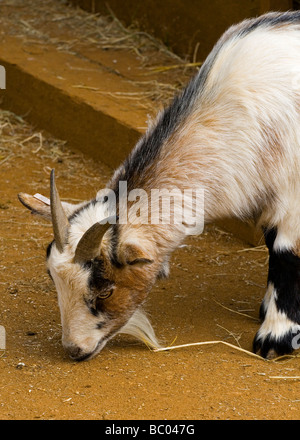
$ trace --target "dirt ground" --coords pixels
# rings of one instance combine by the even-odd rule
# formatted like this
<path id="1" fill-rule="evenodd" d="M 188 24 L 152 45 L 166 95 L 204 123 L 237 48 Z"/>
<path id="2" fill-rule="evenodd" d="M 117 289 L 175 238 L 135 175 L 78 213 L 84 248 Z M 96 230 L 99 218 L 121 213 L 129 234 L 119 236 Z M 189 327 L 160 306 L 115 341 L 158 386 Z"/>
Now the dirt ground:
<path id="1" fill-rule="evenodd" d="M 96 163 L 72 148 L 24 123 L 22 119 L 2 111 L 0 115 L 0 222 L 1 226 L 0 245 L 0 324 L 6 329 L 6 350 L 0 352 L 0 419 L 48 419 L 167 420 L 240 419 L 299 419 L 300 410 L 299 358 L 293 357 L 276 362 L 259 359 L 224 345 L 195 346 L 164 352 L 154 352 L 128 336 L 122 335 L 113 339 L 97 357 L 87 362 L 75 363 L 67 357 L 61 344 L 61 325 L 55 290 L 45 270 L 45 250 L 52 237 L 51 226 L 30 215 L 17 200 L 19 191 L 49 195 L 49 170 L 54 167 L 57 175 L 57 184 L 64 200 L 75 201 L 91 198 L 105 183 L 112 172 L 100 163 Z M 145 305 L 158 336 L 164 345 L 185 343 L 222 340 L 251 351 L 252 340 L 259 326 L 257 318 L 259 306 L 264 293 L 267 273 L 267 254 L 264 247 L 251 248 L 228 233 L 210 225 L 201 236 L 192 238 L 173 254 L 170 279 L 156 284 Z"/>

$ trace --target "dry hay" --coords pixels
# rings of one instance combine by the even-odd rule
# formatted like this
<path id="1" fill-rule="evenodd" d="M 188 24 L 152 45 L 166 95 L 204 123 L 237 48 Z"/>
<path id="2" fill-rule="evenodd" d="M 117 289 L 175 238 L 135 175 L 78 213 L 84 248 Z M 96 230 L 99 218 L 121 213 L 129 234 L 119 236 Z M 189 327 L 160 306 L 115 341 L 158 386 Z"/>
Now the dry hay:
<path id="1" fill-rule="evenodd" d="M 30 15 L 28 19 L 24 19 L 22 14 L 23 0 L 6 0 L 2 6 L 10 6 L 14 7 L 14 21 L 19 19 L 20 27 L 13 26 L 11 33 L 25 39 L 25 43 L 45 43 L 53 45 L 60 51 L 73 53 L 80 47 L 84 47 L 92 45 L 96 48 L 104 50 L 129 50 L 135 53 L 139 59 L 143 61 L 146 65 L 152 65 L 152 60 L 153 52 L 162 54 L 168 62 L 176 60 L 179 66 L 186 63 L 181 58 L 173 53 L 160 41 L 156 39 L 149 34 L 140 30 L 133 25 L 126 28 L 117 18 L 108 5 L 106 5 L 108 10 L 106 16 L 90 13 L 78 8 L 66 5 L 62 2 L 50 0 L 39 1 L 31 0 L 26 0 L 26 9 L 30 11 Z M 61 29 L 62 33 L 59 37 L 53 35 L 51 31 L 55 27 L 56 31 Z"/>
<path id="2" fill-rule="evenodd" d="M 105 51 L 128 51 L 134 54 L 141 64 L 141 78 L 146 75 L 148 79 L 138 81 L 126 79 L 137 87 L 137 92 L 133 94 L 127 93 L 113 93 L 95 88 L 90 88 L 94 93 L 106 94 L 117 99 L 126 99 L 142 101 L 158 102 L 164 106 L 168 103 L 176 91 L 180 89 L 197 70 L 202 63 L 196 62 L 196 55 L 199 44 L 196 45 L 193 60 L 186 60 L 173 53 L 160 41 L 145 32 L 141 31 L 134 25 L 126 27 L 120 22 L 107 4 L 107 16 L 90 13 L 55 0 L 46 0 L 42 2 L 35 0 L 27 0 L 25 7 L 23 0 L 6 0 L 0 7 L 7 7 L 8 13 L 4 13 L 1 24 L 8 23 L 6 27 L 6 34 L 22 39 L 23 50 L 31 54 L 39 53 L 43 47 L 52 46 L 58 51 L 76 55 L 83 59 L 85 58 L 84 49 L 89 48 Z M 94 60 L 95 68 L 103 68 L 100 62 Z M 73 87 L 86 88 L 83 84 L 74 84 Z M 169 76 L 164 76 L 167 71 Z M 161 80 L 157 80 L 158 74 Z M 12 10 L 14 14 L 9 14 Z"/>
<path id="3" fill-rule="evenodd" d="M 49 176 L 52 167 L 59 163 L 63 163 L 63 171 L 60 173 L 67 176 L 71 180 L 80 174 L 82 184 L 89 188 L 97 187 L 100 185 L 99 178 L 99 166 L 103 180 L 108 180 L 112 171 L 103 164 L 99 165 L 92 158 L 86 157 L 81 151 L 73 151 L 66 147 L 66 141 L 58 139 L 43 131 L 38 131 L 24 120 L 23 118 L 5 110 L 0 109 L 0 170 L 6 167 L 11 167 L 16 161 L 21 159 L 25 161 L 36 161 L 36 166 L 41 167 L 46 175 Z M 72 198 L 68 198 L 68 202 L 79 202 L 83 200 Z M 5 203 L 0 200 L 0 209 L 6 209 Z M 39 182 L 32 181 L 32 187 L 39 187 Z M 41 227 L 47 227 L 48 224 L 39 223 Z M 12 223 L 14 219 L 8 219 L 8 222 Z"/>
<path id="4" fill-rule="evenodd" d="M 31 153 L 35 154 L 39 153 L 42 158 L 57 160 L 67 153 L 64 152 L 65 141 L 60 140 L 49 137 L 44 137 L 41 132 L 32 132 L 32 128 L 23 118 L 5 110 L 0 110 L 0 167 L 4 165 L 5 163 L 18 157 L 23 157 L 27 155 L 30 148 Z"/>
<path id="5" fill-rule="evenodd" d="M 175 345 L 171 345 L 166 347 L 162 347 L 154 348 L 153 351 L 156 352 L 169 351 L 188 347 L 212 345 L 224 345 L 252 357 L 265 362 L 277 362 L 285 360 L 289 360 L 299 358 L 300 354 L 292 355 L 286 355 L 280 356 L 273 358 L 268 359 L 261 356 L 243 348 L 227 342 L 222 340 L 214 340 L 212 341 L 208 341 L 192 343 L 188 343 L 174 346 Z M 275 376 L 271 378 L 278 378 L 285 379 L 289 377 L 280 377 Z M 293 377 L 295 379 L 299 377 Z"/>

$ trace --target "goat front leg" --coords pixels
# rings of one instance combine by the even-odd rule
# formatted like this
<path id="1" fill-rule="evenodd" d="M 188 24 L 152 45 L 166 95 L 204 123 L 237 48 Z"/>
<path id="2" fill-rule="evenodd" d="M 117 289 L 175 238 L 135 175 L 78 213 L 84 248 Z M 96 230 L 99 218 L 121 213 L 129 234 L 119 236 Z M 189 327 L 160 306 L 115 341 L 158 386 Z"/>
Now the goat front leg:
<path id="1" fill-rule="evenodd" d="M 289 245 L 284 249 L 282 246 L 278 247 L 275 242 L 278 237 L 277 229 L 273 228 L 265 231 L 265 238 L 266 244 L 269 250 L 269 263 L 268 284 L 267 291 L 260 309 L 260 317 L 263 322 L 253 342 L 253 348 L 254 352 L 259 352 L 265 358 L 272 358 L 282 355 L 291 353 L 294 349 L 300 348 L 300 259 Z"/>

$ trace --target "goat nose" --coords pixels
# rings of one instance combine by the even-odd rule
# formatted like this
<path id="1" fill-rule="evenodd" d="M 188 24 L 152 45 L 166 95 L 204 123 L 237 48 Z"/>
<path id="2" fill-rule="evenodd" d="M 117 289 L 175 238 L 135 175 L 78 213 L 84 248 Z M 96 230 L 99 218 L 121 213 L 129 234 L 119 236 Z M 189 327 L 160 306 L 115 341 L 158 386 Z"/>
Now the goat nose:
<path id="1" fill-rule="evenodd" d="M 73 359 L 75 359 L 79 357 L 81 352 L 80 346 L 79 348 L 78 346 L 71 344 L 73 345 L 69 344 L 65 346 L 65 348 L 69 356 Z"/>
<path id="2" fill-rule="evenodd" d="M 74 344 L 68 344 L 65 348 L 69 356 L 72 360 L 80 361 L 85 359 L 87 356 L 80 347 Z"/>

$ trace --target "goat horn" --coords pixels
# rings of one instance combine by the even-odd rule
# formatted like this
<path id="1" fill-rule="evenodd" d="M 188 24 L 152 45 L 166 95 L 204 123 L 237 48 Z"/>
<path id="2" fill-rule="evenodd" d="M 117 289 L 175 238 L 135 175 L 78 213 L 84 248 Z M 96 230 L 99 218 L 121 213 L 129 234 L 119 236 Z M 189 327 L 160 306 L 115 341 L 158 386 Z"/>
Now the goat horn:
<path id="1" fill-rule="evenodd" d="M 74 262 L 80 263 L 88 261 L 98 256 L 99 254 L 99 250 L 103 236 L 110 226 L 116 222 L 116 216 L 111 216 L 106 218 L 101 221 L 96 223 L 89 228 L 83 235 L 80 240 L 77 246 L 75 253 Z"/>
<path id="2" fill-rule="evenodd" d="M 58 251 L 62 253 L 67 240 L 67 235 L 69 227 L 69 222 L 67 217 L 63 209 L 58 193 L 55 182 L 55 173 L 53 168 L 50 177 L 50 201 L 52 221 L 53 227 L 54 237 Z"/>

